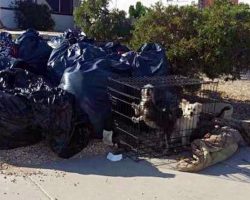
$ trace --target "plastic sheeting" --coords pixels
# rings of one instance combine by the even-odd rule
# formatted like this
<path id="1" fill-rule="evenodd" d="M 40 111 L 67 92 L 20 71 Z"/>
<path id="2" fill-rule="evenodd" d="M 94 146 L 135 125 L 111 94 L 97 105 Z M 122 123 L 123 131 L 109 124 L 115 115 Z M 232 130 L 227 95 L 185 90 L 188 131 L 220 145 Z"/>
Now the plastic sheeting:
<path id="1" fill-rule="evenodd" d="M 48 69 L 51 78 L 52 76 L 58 84 L 61 79 L 64 72 L 66 68 L 74 67 L 79 62 L 83 63 L 83 62 L 96 59 L 104 59 L 115 60 L 120 62 L 129 66 L 133 72 L 133 76 L 142 76 L 165 75 L 168 73 L 169 67 L 166 56 L 165 51 L 160 45 L 152 43 L 146 44 L 141 47 L 137 52 L 130 51 L 127 47 L 118 43 L 113 43 L 111 42 L 97 46 L 89 43 L 84 42 L 80 42 L 73 44 L 70 43 L 66 38 L 60 45 L 60 46 L 52 51 L 50 58 L 48 62 Z"/>
<path id="2" fill-rule="evenodd" d="M 51 70 L 55 72 L 58 71 L 55 76 L 59 78 L 63 70 L 65 70 L 60 86 L 63 89 L 75 95 L 80 104 L 81 108 L 88 114 L 89 118 L 95 129 L 96 137 L 102 137 L 103 130 L 110 119 L 111 112 L 111 108 L 107 92 L 108 78 L 115 75 L 118 76 L 150 76 L 167 74 L 168 67 L 164 49 L 156 44 L 146 44 L 140 48 L 139 52 L 129 52 L 124 55 L 112 54 L 107 54 L 106 51 L 86 43 L 78 43 L 68 48 L 65 65 L 61 64 L 56 67 L 51 65 Z M 59 61 L 59 62 L 65 58 L 63 55 Z M 127 54 L 129 58 L 125 58 Z M 55 63 L 58 60 L 54 60 Z"/>
<path id="3" fill-rule="evenodd" d="M 127 65 L 113 60 L 105 59 L 98 59 L 85 62 L 78 62 L 75 67 L 69 68 L 64 73 L 60 87 L 65 90 L 73 94 L 77 99 L 80 103 L 80 107 L 88 114 L 89 118 L 95 129 L 96 137 L 102 137 L 102 132 L 111 114 L 111 106 L 109 101 L 109 97 L 107 92 L 108 78 L 114 74 L 127 75 L 131 72 L 131 68 Z"/>
<path id="4" fill-rule="evenodd" d="M 59 47 L 53 50 L 49 59 L 48 64 L 48 71 L 51 78 L 50 79 L 57 84 L 59 84 L 65 70 L 66 69 L 73 66 L 77 64 L 78 61 L 83 62 L 99 58 L 102 58 L 106 56 L 106 53 L 102 49 L 87 43 L 78 43 L 71 45 L 68 40 L 64 40 Z"/>

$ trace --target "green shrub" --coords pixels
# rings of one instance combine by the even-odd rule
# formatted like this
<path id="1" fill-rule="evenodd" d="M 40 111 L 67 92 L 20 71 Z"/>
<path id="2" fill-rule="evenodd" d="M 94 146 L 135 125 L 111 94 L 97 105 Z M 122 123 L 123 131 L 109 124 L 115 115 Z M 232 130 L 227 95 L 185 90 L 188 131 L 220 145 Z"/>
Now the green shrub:
<path id="1" fill-rule="evenodd" d="M 34 29 L 43 31 L 52 30 L 55 24 L 51 16 L 51 13 L 49 8 L 47 5 L 43 4 L 40 5 L 29 1 L 16 1 L 13 6 L 15 9 L 15 18 L 20 29 L 34 28 Z"/>
<path id="2" fill-rule="evenodd" d="M 149 42 L 155 42 L 159 43 L 164 46 L 167 50 L 167 55 L 171 64 L 173 72 L 176 73 L 185 75 L 192 74 L 197 71 L 197 68 L 199 68 L 199 64 L 196 62 L 200 46 L 199 45 L 197 25 L 201 23 L 201 12 L 200 10 L 190 6 L 184 7 L 171 6 L 167 7 L 162 6 L 162 4 L 156 4 L 146 15 L 141 17 L 135 24 L 135 29 L 133 33 L 133 38 L 131 44 L 134 48 L 138 48 L 142 43 Z"/>
<path id="3" fill-rule="evenodd" d="M 169 59 L 173 73 L 192 76 L 204 73 L 211 78 L 218 77 L 222 75 L 232 75 L 239 78 L 239 72 L 244 68 L 250 68 L 250 15 L 249 6 L 241 4 L 237 5 L 233 4 L 227 0 L 217 0 L 214 5 L 204 10 L 199 9 L 191 6 L 181 7 L 170 6 L 166 7 L 158 3 L 136 22 L 135 25 L 131 42 L 132 47 L 137 48 L 143 43 L 148 42 L 157 42 L 163 45 L 167 50 L 167 55 Z"/>
<path id="4" fill-rule="evenodd" d="M 199 34 L 200 40 L 202 45 L 200 55 L 202 66 L 202 70 L 210 77 L 216 77 L 219 75 L 232 75 L 236 78 L 239 77 L 240 72 L 245 68 L 250 68 L 250 10 L 249 6 L 241 4 L 236 5 L 226 0 L 217 0 L 213 6 L 204 10 L 203 15 L 203 22 L 199 29 Z"/>

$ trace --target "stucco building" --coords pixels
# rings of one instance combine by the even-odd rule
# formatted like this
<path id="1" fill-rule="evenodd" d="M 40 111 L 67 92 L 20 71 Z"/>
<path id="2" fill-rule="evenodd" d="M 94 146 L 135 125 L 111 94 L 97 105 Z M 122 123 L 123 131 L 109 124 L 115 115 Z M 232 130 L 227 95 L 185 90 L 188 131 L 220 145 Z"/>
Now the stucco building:
<path id="1" fill-rule="evenodd" d="M 55 30 L 58 31 L 63 31 L 68 28 L 74 28 L 73 11 L 74 7 L 79 6 L 81 0 L 25 0 L 28 1 L 32 1 L 39 4 L 47 4 L 51 10 L 52 14 L 52 18 L 54 19 L 55 23 Z M 15 29 L 17 28 L 17 24 L 15 20 L 15 17 L 14 10 L 11 5 L 14 2 L 18 0 L 0 0 L 0 27 L 1 25 L 4 27 L 10 29 Z"/>

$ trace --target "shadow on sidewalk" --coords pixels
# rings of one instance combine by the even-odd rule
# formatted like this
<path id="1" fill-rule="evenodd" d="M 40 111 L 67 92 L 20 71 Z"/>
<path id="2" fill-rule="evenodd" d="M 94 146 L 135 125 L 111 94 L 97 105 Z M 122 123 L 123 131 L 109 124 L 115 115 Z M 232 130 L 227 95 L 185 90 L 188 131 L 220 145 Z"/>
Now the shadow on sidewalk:
<path id="1" fill-rule="evenodd" d="M 61 171 L 63 172 L 76 173 L 84 175 L 97 175 L 102 176 L 123 177 L 149 177 L 170 178 L 174 178 L 176 175 L 168 173 L 163 173 L 150 162 L 146 161 L 135 162 L 127 158 L 119 162 L 113 162 L 109 161 L 103 156 L 94 156 L 94 157 L 78 159 L 71 159 L 47 164 L 38 166 L 21 166 L 24 167 L 40 169 L 48 169 Z"/>
<path id="2" fill-rule="evenodd" d="M 216 165 L 210 167 L 201 172 L 200 174 L 207 175 L 216 176 L 216 177 L 220 176 L 220 177 L 232 180 L 236 180 L 237 181 L 250 183 L 250 156 L 249 151 L 250 153 L 250 147 L 244 147 L 246 148 L 241 148 L 238 152 L 229 159 L 223 162 Z"/>

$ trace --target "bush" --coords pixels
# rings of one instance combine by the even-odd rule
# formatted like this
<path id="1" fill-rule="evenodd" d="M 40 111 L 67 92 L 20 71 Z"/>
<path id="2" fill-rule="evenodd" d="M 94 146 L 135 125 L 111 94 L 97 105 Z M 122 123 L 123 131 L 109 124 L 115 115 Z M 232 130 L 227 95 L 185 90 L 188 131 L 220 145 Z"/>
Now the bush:
<path id="1" fill-rule="evenodd" d="M 17 22 L 19 28 L 22 29 L 34 28 L 34 29 L 43 31 L 52 30 L 55 24 L 51 16 L 51 13 L 49 8 L 47 5 L 43 4 L 40 5 L 29 1 L 16 1 L 13 6 L 15 9 L 15 18 Z"/>
<path id="2" fill-rule="evenodd" d="M 149 42 L 155 42 L 159 43 L 164 46 L 167 50 L 167 55 L 171 64 L 173 73 L 184 74 L 182 75 L 194 74 L 199 67 L 199 63 L 197 61 L 196 63 L 199 50 L 198 32 L 197 27 L 201 22 L 201 11 L 197 8 L 188 6 L 186 7 L 181 7 L 173 6 L 165 7 L 160 4 L 156 4 L 146 15 L 141 17 L 135 24 L 135 29 L 133 33 L 133 38 L 131 44 L 134 48 L 138 48 L 142 43 Z"/>
<path id="3" fill-rule="evenodd" d="M 126 14 L 124 11 L 114 10 L 110 11 L 108 10 L 109 2 L 108 0 L 84 0 L 80 7 L 76 8 L 74 12 L 74 18 L 77 25 L 89 36 L 98 40 L 116 40 L 121 37 L 127 39 L 130 37 L 131 24 L 129 19 L 126 18 Z"/>
<path id="4" fill-rule="evenodd" d="M 149 42 L 157 42 L 163 45 L 167 50 L 167 55 L 171 64 L 173 73 L 193 76 L 205 73 L 208 77 L 213 78 L 223 75 L 232 75 L 239 78 L 239 72 L 244 68 L 250 68 L 250 15 L 249 6 L 241 4 L 237 6 L 226 0 L 217 0 L 214 5 L 204 10 L 199 9 L 191 6 L 183 7 L 174 7 L 176 6 L 165 7 L 158 3 L 136 22 L 131 43 L 134 48 L 138 48 L 142 43 Z"/>
<path id="5" fill-rule="evenodd" d="M 199 34 L 202 45 L 200 56 L 204 73 L 213 78 L 219 75 L 232 75 L 236 78 L 238 78 L 242 69 L 250 67 L 250 10 L 249 6 L 241 4 L 236 5 L 226 0 L 217 0 L 213 6 L 209 8 L 204 10 L 203 15 L 203 22 L 199 29 Z"/>

